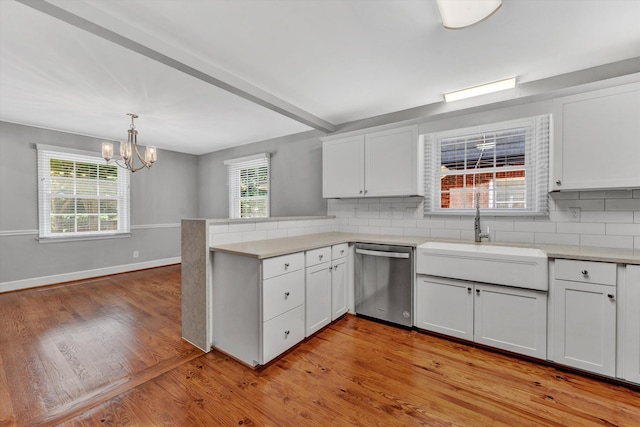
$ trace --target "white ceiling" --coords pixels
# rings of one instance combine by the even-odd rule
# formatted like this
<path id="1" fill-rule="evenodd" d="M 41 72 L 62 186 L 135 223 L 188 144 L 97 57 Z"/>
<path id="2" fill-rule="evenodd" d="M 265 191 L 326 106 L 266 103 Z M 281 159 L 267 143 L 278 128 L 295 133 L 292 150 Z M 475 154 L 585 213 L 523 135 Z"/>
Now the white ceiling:
<path id="1" fill-rule="evenodd" d="M 444 30 L 434 0 L 20 0 L 0 0 L 0 120 L 117 140 L 125 138 L 129 112 L 138 113 L 139 143 L 196 155 L 316 128 L 329 129 L 334 125 L 429 104 L 440 103 L 445 92 L 513 76 L 523 83 L 640 56 L 640 0 L 504 0 L 502 8 L 488 20 L 463 30 Z M 79 16 L 78 27 L 67 23 Z M 222 82 L 231 92 L 217 87 Z"/>

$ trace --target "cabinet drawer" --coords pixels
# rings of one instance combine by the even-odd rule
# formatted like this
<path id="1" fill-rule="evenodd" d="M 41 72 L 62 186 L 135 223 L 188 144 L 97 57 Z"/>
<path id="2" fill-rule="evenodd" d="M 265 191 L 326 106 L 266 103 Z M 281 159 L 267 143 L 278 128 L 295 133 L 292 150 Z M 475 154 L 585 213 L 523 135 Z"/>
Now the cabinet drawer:
<path id="1" fill-rule="evenodd" d="M 267 321 L 303 303 L 304 299 L 304 270 L 301 269 L 290 273 L 274 277 L 263 281 L 263 321 Z"/>
<path id="2" fill-rule="evenodd" d="M 329 262 L 331 259 L 331 247 L 323 247 L 325 248 L 320 248 L 312 250 L 306 252 L 306 267 L 313 266 L 325 262 Z"/>
<path id="3" fill-rule="evenodd" d="M 555 262 L 555 278 L 557 279 L 581 282 L 586 283 L 593 283 L 614 286 L 616 285 L 616 264 L 611 263 L 571 260 L 557 259 Z"/>
<path id="4" fill-rule="evenodd" d="M 334 260 L 347 257 L 348 251 L 348 245 L 349 244 L 345 243 L 344 244 L 340 244 L 332 246 L 332 259 Z"/>
<path id="5" fill-rule="evenodd" d="M 304 339 L 304 307 L 301 305 L 268 321 L 263 324 L 263 364 L 265 364 L 277 356 Z"/>
<path id="6" fill-rule="evenodd" d="M 293 271 L 302 269 L 304 266 L 304 254 L 301 252 L 298 253 L 290 254 L 263 260 L 263 279 L 267 279 L 273 277 Z"/>

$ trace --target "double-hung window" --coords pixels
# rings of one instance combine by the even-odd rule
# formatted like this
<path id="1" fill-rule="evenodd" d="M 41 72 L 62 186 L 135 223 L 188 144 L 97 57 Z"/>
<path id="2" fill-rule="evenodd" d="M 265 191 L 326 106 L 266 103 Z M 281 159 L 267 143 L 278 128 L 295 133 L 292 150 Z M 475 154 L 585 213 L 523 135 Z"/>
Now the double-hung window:
<path id="1" fill-rule="evenodd" d="M 130 233 L 130 172 L 115 165 L 109 165 L 97 153 L 37 144 L 38 162 L 39 226 L 39 238 L 77 238 L 103 236 Z"/>
<path id="2" fill-rule="evenodd" d="M 269 189 L 270 185 L 270 158 L 268 153 L 262 153 L 262 154 L 227 160 L 224 163 L 228 168 L 229 210 L 229 218 L 258 218 L 270 216 L 270 193 Z"/>
<path id="3" fill-rule="evenodd" d="M 462 214 L 473 211 L 477 206 L 491 214 L 524 214 L 531 215 L 548 213 L 548 166 L 550 115 L 538 116 L 475 127 L 435 133 L 425 135 L 425 214 L 450 213 Z"/>

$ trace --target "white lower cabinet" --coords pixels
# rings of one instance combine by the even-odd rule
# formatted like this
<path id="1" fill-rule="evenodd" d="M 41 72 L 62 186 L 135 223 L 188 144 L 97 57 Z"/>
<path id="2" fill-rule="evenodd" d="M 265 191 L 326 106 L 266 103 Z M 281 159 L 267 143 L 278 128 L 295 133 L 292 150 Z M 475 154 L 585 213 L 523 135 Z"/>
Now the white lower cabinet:
<path id="1" fill-rule="evenodd" d="M 348 244 L 341 244 L 332 246 L 331 290 L 331 312 L 332 310 L 331 318 L 332 322 L 348 312 L 348 291 L 349 287 L 347 263 L 347 256 Z"/>
<path id="2" fill-rule="evenodd" d="M 312 250 L 306 252 L 306 325 L 305 336 L 310 336 L 347 312 L 348 306 L 347 295 L 348 287 L 346 262 L 348 244 L 341 244 Z"/>
<path id="3" fill-rule="evenodd" d="M 492 285 L 475 284 L 474 327 L 474 341 L 479 343 L 533 357 L 546 359 L 547 341 L 547 296 L 546 292 Z"/>
<path id="4" fill-rule="evenodd" d="M 546 312 L 547 297 L 545 292 L 494 285 L 476 283 L 453 279 L 441 278 L 419 275 L 418 279 L 417 296 L 417 327 L 455 337 L 465 339 L 498 348 L 542 359 L 546 358 Z"/>
<path id="5" fill-rule="evenodd" d="M 640 384 L 640 265 L 627 265 L 625 274 L 624 287 L 625 290 L 624 301 L 620 295 L 619 303 L 623 303 L 621 345 L 620 347 L 622 368 L 621 377 L 625 380 Z"/>
<path id="6" fill-rule="evenodd" d="M 299 342 L 303 340 L 305 336 L 304 325 L 304 307 L 301 305 L 293 309 L 282 314 L 264 323 L 263 328 L 263 363 L 267 363 Z"/>
<path id="7" fill-rule="evenodd" d="M 616 264 L 567 260 L 555 260 L 555 277 L 551 289 L 553 301 L 553 361 L 573 367 L 608 376 L 615 376 L 616 360 Z"/>
<path id="8" fill-rule="evenodd" d="M 419 275 L 417 283 L 417 327 L 455 337 L 472 341 L 474 321 L 473 314 L 474 308 L 473 283 L 458 280 Z"/>
<path id="9" fill-rule="evenodd" d="M 306 274 L 306 336 L 310 336 L 331 322 L 331 262 L 329 261 L 311 267 L 307 267 Z"/>

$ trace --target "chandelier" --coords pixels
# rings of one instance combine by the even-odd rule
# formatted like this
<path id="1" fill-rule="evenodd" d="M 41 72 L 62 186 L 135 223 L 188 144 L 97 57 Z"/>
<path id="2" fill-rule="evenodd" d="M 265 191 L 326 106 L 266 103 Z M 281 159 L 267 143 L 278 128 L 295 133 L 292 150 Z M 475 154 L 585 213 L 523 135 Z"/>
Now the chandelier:
<path id="1" fill-rule="evenodd" d="M 156 147 L 147 145 L 144 158 L 140 154 L 137 141 L 137 136 L 138 132 L 135 127 L 134 120 L 140 116 L 132 113 L 127 113 L 131 118 L 131 123 L 128 132 L 127 141 L 120 141 L 120 159 L 113 159 L 117 165 L 134 172 L 144 168 L 149 168 L 154 164 L 157 159 L 157 152 Z M 102 142 L 102 157 L 108 162 L 113 158 L 113 144 L 109 142 Z M 136 166 L 136 156 L 141 163 L 141 166 Z"/>

